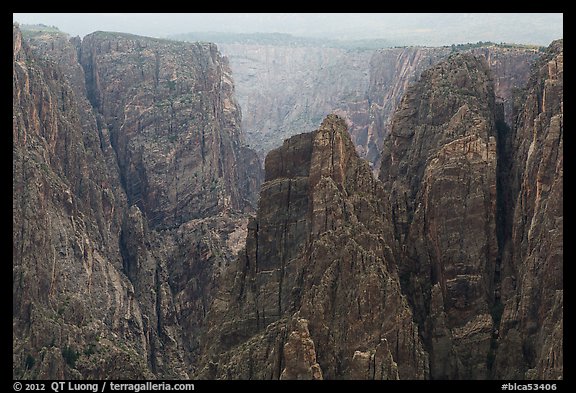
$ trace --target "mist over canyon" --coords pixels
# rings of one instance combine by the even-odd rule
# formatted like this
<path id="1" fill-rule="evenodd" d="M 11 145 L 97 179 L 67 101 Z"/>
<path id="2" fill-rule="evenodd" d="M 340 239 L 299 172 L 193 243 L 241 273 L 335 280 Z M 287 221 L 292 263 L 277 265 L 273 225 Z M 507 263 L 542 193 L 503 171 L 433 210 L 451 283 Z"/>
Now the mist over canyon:
<path id="1" fill-rule="evenodd" d="M 13 24 L 13 379 L 184 379 L 547 380 L 563 380 L 563 40 L 536 45 L 481 42 L 460 45 L 391 47 L 380 41 L 335 41 L 274 34 L 216 34 L 212 43 L 192 34 L 166 39 L 99 30 L 73 38 L 55 27 Z"/>

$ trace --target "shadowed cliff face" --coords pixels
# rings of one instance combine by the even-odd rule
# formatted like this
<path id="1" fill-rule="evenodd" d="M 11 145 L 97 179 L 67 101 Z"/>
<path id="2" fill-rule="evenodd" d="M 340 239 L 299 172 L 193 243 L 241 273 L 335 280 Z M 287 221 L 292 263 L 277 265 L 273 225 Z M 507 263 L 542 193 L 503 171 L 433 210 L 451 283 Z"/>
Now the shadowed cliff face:
<path id="1" fill-rule="evenodd" d="M 149 352 L 143 315 L 130 282 L 123 273 L 118 237 L 127 205 L 117 177 L 100 150 L 100 140 L 94 116 L 87 109 L 89 105 L 54 64 L 35 57 L 18 29 L 14 27 L 13 48 L 13 293 L 13 378 L 71 379 L 76 378 L 148 378 L 152 377 L 145 360 Z M 64 45 L 61 52 L 73 56 L 75 51 Z"/>
<path id="2" fill-rule="evenodd" d="M 169 59 L 175 90 L 181 83 L 193 91 L 180 94 L 154 88 L 142 74 L 133 75 L 134 70 L 150 70 L 146 58 L 147 38 L 109 34 L 89 38 L 83 43 L 59 33 L 28 33 L 24 43 L 19 29 L 14 26 L 13 111 L 13 235 L 14 245 L 13 272 L 14 378 L 115 378 L 119 379 L 188 378 L 198 347 L 198 332 L 202 327 L 207 307 L 219 290 L 219 278 L 245 238 L 247 217 L 240 211 L 249 206 L 251 190 L 258 185 L 260 166 L 254 153 L 242 146 L 237 109 L 232 97 L 232 85 L 226 74 L 226 66 L 213 46 L 183 45 L 178 59 L 169 44 L 156 43 L 153 52 L 158 59 Z M 191 220 L 186 214 L 162 216 L 159 212 L 178 208 L 184 198 L 192 198 L 188 187 L 172 201 L 173 190 L 192 181 L 213 186 L 199 193 L 202 203 L 193 206 L 194 214 L 209 216 Z M 110 63 L 95 60 L 84 67 L 78 62 L 84 44 L 95 56 L 113 44 L 116 51 L 126 50 Z M 206 140 L 218 138 L 204 145 L 205 162 L 186 141 L 192 138 L 196 129 L 205 129 Z M 133 123 L 150 121 L 149 115 L 163 126 L 155 130 L 144 126 L 141 134 L 130 128 Z M 102 93 L 105 104 L 93 108 L 88 99 L 105 87 L 110 87 L 110 95 Z M 170 163 L 178 167 L 182 182 L 159 172 L 162 167 L 169 172 Z M 177 107 L 169 119 L 160 118 L 166 99 Z M 180 144 L 165 140 L 165 127 L 173 131 Z M 184 100 L 194 94 L 200 106 Z M 163 75 L 163 65 L 154 63 L 159 75 Z M 150 225 L 172 229 L 157 232 Z M 118 120 L 110 114 L 121 115 L 126 121 Z M 145 205 L 138 195 L 148 198 Z M 140 179 L 150 186 L 142 188 Z"/>
<path id="3" fill-rule="evenodd" d="M 496 141 L 495 100 L 487 64 L 468 54 L 456 55 L 424 72 L 420 81 L 410 88 L 394 118 L 389 138 L 385 141 L 380 175 L 392 206 L 396 236 L 403 245 L 403 262 L 399 269 L 403 287 L 411 300 L 418 322 L 431 354 L 431 374 L 433 378 L 488 379 L 486 360 L 489 352 L 493 323 L 490 313 L 493 290 L 493 279 L 498 251 L 496 235 Z"/>
<path id="4" fill-rule="evenodd" d="M 509 211 L 509 226 L 502 263 L 501 282 L 501 300 L 503 307 L 499 332 L 498 347 L 495 365 L 495 378 L 555 379 L 563 377 L 563 111 L 563 40 L 552 42 L 545 54 L 536 64 L 526 91 L 514 131 L 510 138 L 511 156 L 509 185 L 513 203 Z"/>
<path id="5" fill-rule="evenodd" d="M 330 114 L 316 132 L 294 136 L 268 155 L 266 161 L 266 181 L 262 186 L 257 218 L 249 224 L 245 255 L 238 260 L 235 273 L 228 276 L 230 292 L 214 306 L 208 318 L 210 328 L 204 340 L 206 354 L 199 377 L 207 378 L 263 378 L 328 379 L 349 378 L 372 379 L 427 378 L 428 372 L 427 354 L 423 350 L 408 304 L 401 293 L 396 268 L 396 246 L 381 184 L 373 178 L 368 164 L 359 158 L 350 139 L 343 119 Z"/>
<path id="6" fill-rule="evenodd" d="M 346 116 L 351 118 L 350 132 L 361 157 L 372 163 L 376 175 L 381 165 L 381 155 L 382 145 L 390 130 L 392 118 L 409 86 L 418 80 L 422 72 L 448 57 L 451 52 L 449 48 L 407 48 L 403 49 L 383 49 L 375 52 L 370 59 L 370 81 L 367 93 L 368 100 L 365 121 L 353 120 L 357 116 L 354 110 L 346 112 Z M 476 56 L 485 58 L 490 69 L 490 75 L 493 81 L 497 103 L 503 103 L 504 119 L 508 124 L 513 124 L 513 106 L 516 99 L 515 92 L 524 87 L 529 77 L 531 64 L 539 55 L 533 50 L 510 48 L 487 47 L 465 51 Z"/>
<path id="7" fill-rule="evenodd" d="M 469 52 L 474 55 L 485 59 L 490 69 L 490 73 L 494 86 L 495 99 L 497 103 L 502 104 L 503 116 L 505 122 L 511 127 L 515 126 L 516 119 L 515 119 L 518 101 L 522 102 L 521 95 L 521 91 L 526 88 L 528 82 L 531 75 L 531 71 L 535 62 L 541 55 L 541 53 L 531 49 L 494 47 L 471 49 Z"/>
<path id="8" fill-rule="evenodd" d="M 80 51 L 80 60 L 86 72 L 88 98 L 103 116 L 103 124 L 118 158 L 121 176 L 130 204 L 136 204 L 145 214 L 150 226 L 156 228 L 174 227 L 191 219 L 206 217 L 228 209 L 238 210 L 249 209 L 254 202 L 259 183 L 258 158 L 245 146 L 240 130 L 240 112 L 233 95 L 234 90 L 228 66 L 213 44 L 189 44 L 121 34 L 98 32 L 85 36 Z"/>
<path id="9" fill-rule="evenodd" d="M 384 144 L 380 176 L 391 204 L 394 229 L 402 250 L 399 272 L 403 290 L 410 300 L 426 349 L 430 355 L 430 373 L 432 378 L 473 378 L 556 378 L 562 376 L 562 187 L 562 43 L 554 43 L 536 66 L 528 83 L 523 105 L 512 128 L 505 125 L 503 104 L 497 104 L 490 72 L 485 61 L 467 54 L 453 56 L 422 74 L 422 79 L 409 89 L 393 119 L 390 134 Z"/>

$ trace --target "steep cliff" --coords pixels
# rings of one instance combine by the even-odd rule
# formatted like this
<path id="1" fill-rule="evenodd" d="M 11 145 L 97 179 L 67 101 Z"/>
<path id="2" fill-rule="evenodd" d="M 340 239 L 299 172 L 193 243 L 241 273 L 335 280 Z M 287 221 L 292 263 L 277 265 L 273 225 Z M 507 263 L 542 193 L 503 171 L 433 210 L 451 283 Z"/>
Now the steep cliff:
<path id="1" fill-rule="evenodd" d="M 396 236 L 403 246 L 403 262 L 399 268 L 403 287 L 411 301 L 431 358 L 431 377 L 436 378 L 486 379 L 489 375 L 486 360 L 490 350 L 493 322 L 490 312 L 493 302 L 493 281 L 498 253 L 496 233 L 496 180 L 497 176 L 495 98 L 487 64 L 470 54 L 458 54 L 424 72 L 420 81 L 410 88 L 394 117 L 390 135 L 384 145 L 380 178 L 384 183 L 392 206 Z"/>
<path id="2" fill-rule="evenodd" d="M 369 67 L 370 82 L 367 92 L 367 106 L 360 111 L 362 115 L 361 119 L 356 119 L 356 112 L 352 109 L 343 113 L 350 121 L 350 133 L 360 155 L 372 164 L 375 172 L 379 171 L 381 163 L 381 150 L 384 139 L 389 134 L 392 118 L 409 86 L 418 80 L 422 72 L 448 57 L 453 51 L 445 47 L 431 48 L 411 47 L 383 49 L 374 52 L 370 60 Z M 497 102 L 503 103 L 504 121 L 511 126 L 514 122 L 513 116 L 514 106 L 518 100 L 517 91 L 523 88 L 528 80 L 531 66 L 540 53 L 532 49 L 519 47 L 505 48 L 494 45 L 466 50 L 467 53 L 486 58 L 494 85 Z"/>
<path id="3" fill-rule="evenodd" d="M 237 97 L 243 113 L 242 126 L 246 133 L 248 143 L 256 149 L 262 160 L 270 150 L 280 146 L 285 139 L 295 134 L 316 129 L 326 115 L 341 107 L 346 108 L 360 102 L 365 102 L 365 93 L 369 83 L 368 64 L 372 51 L 310 46 L 247 44 L 218 43 L 221 52 L 229 58 L 237 90 Z M 355 110 L 358 117 L 361 110 Z"/>
<path id="4" fill-rule="evenodd" d="M 499 296 L 503 309 L 499 329 L 498 348 L 493 374 L 500 378 L 553 379 L 563 378 L 563 40 L 552 42 L 545 54 L 536 64 L 522 101 L 516 125 L 510 138 L 509 176 L 506 185 L 511 196 L 512 203 L 508 210 L 506 238 L 501 270 L 501 285 Z"/>
<path id="5" fill-rule="evenodd" d="M 173 93 L 155 92 L 147 79 L 130 78 L 135 67 L 164 73 L 163 63 L 145 62 L 147 38 L 103 33 L 88 37 L 82 43 L 61 33 L 29 32 L 24 43 L 19 29 L 14 26 L 13 217 L 13 274 L 14 378 L 188 378 L 197 354 L 199 332 L 202 328 L 207 306 L 219 291 L 219 277 L 236 254 L 245 236 L 247 217 L 241 210 L 249 209 L 259 183 L 260 165 L 255 153 L 242 145 L 238 111 L 226 66 L 214 46 L 178 44 L 180 57 L 174 58 L 176 50 L 168 43 L 152 41 L 154 57 L 170 60 L 172 74 Z M 100 48 L 126 49 L 112 64 L 100 59 Z M 142 127 L 139 134 L 129 127 L 135 122 L 145 122 L 153 118 L 159 128 Z M 176 107 L 169 119 L 161 118 L 162 105 L 169 101 Z M 80 64 L 85 49 L 89 50 L 91 62 Z M 165 214 L 166 210 L 184 208 L 180 215 Z M 205 143 L 190 141 L 202 131 Z M 146 96 L 160 105 L 144 107 Z M 173 141 L 165 141 L 166 128 L 172 130 Z M 189 206 L 179 197 L 198 202 Z M 190 188 L 190 182 L 207 187 Z M 122 115 L 123 122 L 110 114 Z M 178 168 L 171 173 L 169 163 Z M 184 178 L 175 182 L 173 174 Z"/>
<path id="6" fill-rule="evenodd" d="M 391 204 L 394 230 L 401 247 L 400 281 L 413 309 L 426 350 L 430 353 L 430 374 L 433 379 L 540 378 L 562 378 L 562 136 L 562 44 L 557 41 L 537 63 L 521 102 L 525 102 L 516 116 L 518 100 L 511 103 L 496 97 L 494 89 L 508 90 L 501 81 L 494 84 L 494 64 L 486 53 L 467 53 L 454 55 L 423 73 L 421 79 L 409 89 L 392 121 L 390 134 L 384 142 L 380 175 Z M 516 121 L 510 126 L 505 120 L 505 115 Z"/>
<path id="7" fill-rule="evenodd" d="M 130 204 L 136 204 L 142 210 L 151 228 L 164 228 L 175 227 L 191 219 L 207 217 L 228 209 L 237 210 L 249 209 L 254 203 L 259 185 L 259 165 L 254 152 L 246 147 L 240 129 L 240 111 L 233 95 L 234 89 L 228 65 L 213 44 L 191 44 L 116 33 L 96 32 L 85 37 L 80 48 L 80 61 L 86 73 L 88 98 L 104 119 L 102 127 L 108 133 L 117 156 L 122 181 Z"/>
<path id="8" fill-rule="evenodd" d="M 449 52 L 449 48 L 391 48 L 375 51 L 370 58 L 369 67 L 370 82 L 366 93 L 367 97 L 366 105 L 362 112 L 366 112 L 368 116 L 361 121 L 355 120 L 350 121 L 350 133 L 361 157 L 367 159 L 372 165 L 375 171 L 380 167 L 380 153 L 384 139 L 389 131 L 389 123 L 392 115 L 398 106 L 409 85 L 418 79 L 423 71 L 447 56 Z M 354 111 L 345 111 L 346 117 L 353 119 L 357 116 Z"/>
<path id="9" fill-rule="evenodd" d="M 349 137 L 344 120 L 330 114 L 316 132 L 292 136 L 279 148 L 269 153 L 266 160 L 266 180 L 261 189 L 257 217 L 249 224 L 245 251 L 227 278 L 229 291 L 215 303 L 208 317 L 209 328 L 203 340 L 205 354 L 198 377 L 209 378 L 276 379 L 280 378 L 311 379 L 327 378 L 394 379 L 427 378 L 428 361 L 408 304 L 401 291 L 396 270 L 396 246 L 381 184 L 373 178 L 368 164 L 359 158 Z"/>
<path id="10" fill-rule="evenodd" d="M 20 29 L 13 27 L 13 332 L 13 378 L 89 378 L 150 378 L 152 374 L 147 366 L 146 355 L 149 351 L 142 312 L 135 298 L 134 289 L 123 271 L 118 238 L 123 219 L 122 212 L 127 206 L 125 197 L 116 178 L 110 172 L 103 154 L 95 119 L 82 102 L 87 99 L 77 93 L 54 63 L 37 58 L 23 41 Z M 62 53 L 73 54 L 70 47 L 62 47 Z"/>
<path id="11" fill-rule="evenodd" d="M 284 139 L 299 132 L 316 128 L 323 117 L 330 113 L 336 113 L 346 119 L 352 139 L 361 158 L 368 160 L 377 174 L 380 167 L 380 153 L 382 144 L 390 129 L 390 121 L 409 85 L 417 81 L 423 71 L 449 56 L 452 51 L 449 47 L 423 47 L 387 48 L 376 50 L 347 49 L 313 46 L 238 44 L 218 44 L 223 53 L 229 57 L 237 88 L 238 99 L 243 111 L 242 125 L 247 132 L 247 140 L 258 152 L 262 159 L 270 150 L 280 145 Z M 497 100 L 504 103 L 505 121 L 513 125 L 513 107 L 518 98 L 514 93 L 524 87 L 530 74 L 530 66 L 540 54 L 532 48 L 489 46 L 465 50 L 486 58 L 491 71 Z"/>

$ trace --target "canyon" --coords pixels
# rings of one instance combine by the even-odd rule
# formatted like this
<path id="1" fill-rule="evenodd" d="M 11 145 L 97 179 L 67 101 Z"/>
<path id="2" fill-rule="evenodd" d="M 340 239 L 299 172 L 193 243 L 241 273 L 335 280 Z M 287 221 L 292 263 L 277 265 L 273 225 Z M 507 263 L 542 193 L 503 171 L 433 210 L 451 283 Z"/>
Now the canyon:
<path id="1" fill-rule="evenodd" d="M 260 164 L 255 153 L 245 147 L 239 127 L 239 114 L 227 65 L 214 45 L 188 44 L 120 34 L 94 33 L 80 41 L 61 34 L 33 33 L 24 41 L 18 27 L 14 27 L 13 152 L 13 262 L 14 378 L 190 378 L 189 358 L 197 351 L 196 332 L 203 325 L 200 317 L 217 291 L 218 277 L 236 251 L 238 239 L 242 238 L 261 178 Z"/>
<path id="2" fill-rule="evenodd" d="M 20 30 L 13 26 L 13 379 L 563 379 L 563 41 L 556 41 L 543 51 L 506 47 L 353 49 L 193 43 L 98 31 L 80 39 L 58 32 Z"/>
<path id="3" fill-rule="evenodd" d="M 236 42 L 229 38 L 224 42 L 216 41 L 223 54 L 228 57 L 235 82 L 238 100 L 243 112 L 242 127 L 245 131 L 247 143 L 255 148 L 263 162 L 267 153 L 282 144 L 283 140 L 297 133 L 315 130 L 328 113 L 336 113 L 346 119 L 350 134 L 360 156 L 371 163 L 374 173 L 379 173 L 382 143 L 389 132 L 392 117 L 409 85 L 418 79 L 423 71 L 457 51 L 466 51 L 486 58 L 492 72 L 497 100 L 504 103 L 505 118 L 509 125 L 513 123 L 512 107 L 518 91 L 524 87 L 530 75 L 530 68 L 539 52 L 533 47 L 511 45 L 507 46 L 487 43 L 457 47 L 406 47 L 375 49 L 366 44 L 349 44 L 345 47 L 314 42 L 278 42 L 277 38 L 265 36 L 253 42 Z"/>

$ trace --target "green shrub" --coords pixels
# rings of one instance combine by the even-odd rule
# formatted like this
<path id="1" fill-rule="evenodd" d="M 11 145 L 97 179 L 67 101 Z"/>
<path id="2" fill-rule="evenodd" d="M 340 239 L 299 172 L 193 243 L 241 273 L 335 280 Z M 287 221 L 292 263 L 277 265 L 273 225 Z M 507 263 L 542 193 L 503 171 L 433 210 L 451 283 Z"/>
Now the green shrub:
<path id="1" fill-rule="evenodd" d="M 90 343 L 84 350 L 84 355 L 89 356 L 94 354 L 95 352 L 96 354 L 96 344 L 94 343 Z"/>
<path id="2" fill-rule="evenodd" d="M 25 368 L 29 370 L 33 368 L 35 364 L 35 359 L 31 354 L 27 354 L 25 361 Z"/>
<path id="3" fill-rule="evenodd" d="M 69 346 L 65 346 L 62 351 L 62 355 L 64 359 L 69 366 L 73 368 L 75 367 L 75 364 L 79 356 L 78 352 L 73 349 L 73 348 Z"/>

